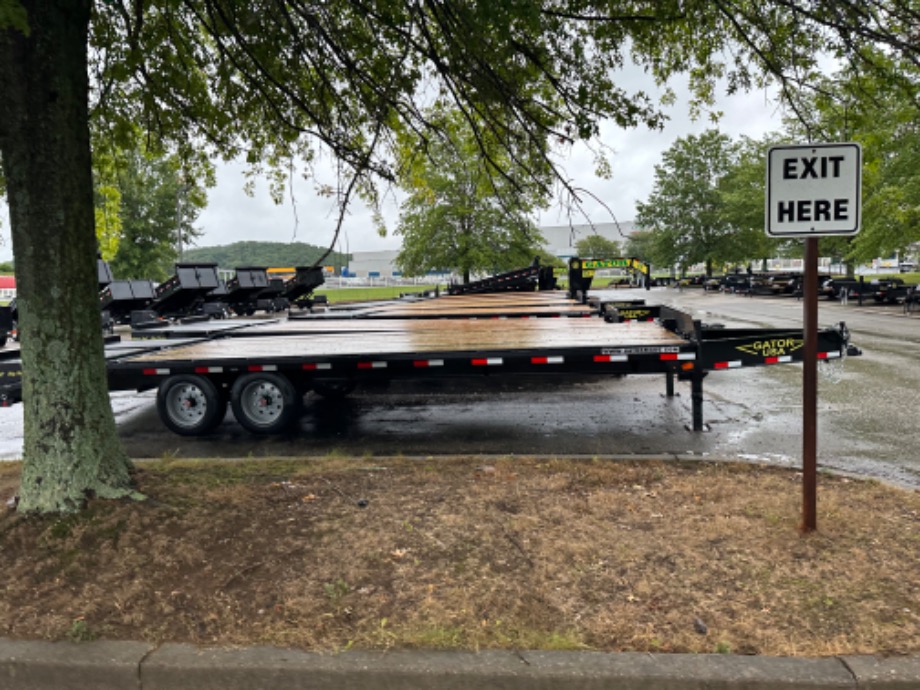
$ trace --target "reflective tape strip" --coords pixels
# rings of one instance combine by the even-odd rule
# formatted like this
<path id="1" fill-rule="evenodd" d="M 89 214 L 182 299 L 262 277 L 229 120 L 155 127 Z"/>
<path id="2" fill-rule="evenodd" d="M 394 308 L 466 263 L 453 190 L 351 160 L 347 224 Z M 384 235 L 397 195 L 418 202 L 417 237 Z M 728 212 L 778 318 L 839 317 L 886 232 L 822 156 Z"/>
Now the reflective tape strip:
<path id="1" fill-rule="evenodd" d="M 830 359 L 839 358 L 842 356 L 838 350 L 833 352 L 824 352 L 817 355 L 818 359 Z"/>
<path id="2" fill-rule="evenodd" d="M 787 356 L 780 356 L 766 357 L 764 361 L 767 364 L 788 363 L 793 361 L 792 356 L 785 355 Z"/>
<path id="3" fill-rule="evenodd" d="M 203 374 L 206 373 L 219 373 L 223 372 L 223 367 L 216 366 L 214 367 L 201 366 L 203 367 L 197 367 L 194 369 L 195 373 Z"/>
<path id="4" fill-rule="evenodd" d="M 628 361 L 628 355 L 595 355 L 593 359 L 597 363 L 620 362 L 624 362 Z"/>
<path id="5" fill-rule="evenodd" d="M 738 360 L 733 360 L 735 361 L 717 362 L 713 365 L 715 369 L 724 369 L 742 367 L 742 361 Z"/>
<path id="6" fill-rule="evenodd" d="M 323 370 L 328 370 L 332 369 L 332 363 L 306 363 L 302 365 L 303 369 L 308 371 Z"/>
<path id="7" fill-rule="evenodd" d="M 146 368 L 142 370 L 143 375 L 167 375 L 170 373 L 170 369 L 166 368 Z"/>
<path id="8" fill-rule="evenodd" d="M 564 363 L 564 356 L 549 356 L 545 357 L 531 357 L 531 363 L 536 365 L 547 364 L 560 364 Z"/>
<path id="9" fill-rule="evenodd" d="M 444 366 L 444 360 L 440 359 L 435 359 L 433 360 L 413 360 L 413 367 L 418 368 L 440 367 Z"/>
<path id="10" fill-rule="evenodd" d="M 251 372 L 277 371 L 277 365 L 248 365 L 247 370 Z"/>
<path id="11" fill-rule="evenodd" d="M 358 362 L 357 365 L 358 369 L 380 369 L 387 368 L 387 362 L 383 361 L 367 361 L 363 362 Z"/>
<path id="12" fill-rule="evenodd" d="M 470 361 L 473 366 L 499 366 L 503 365 L 503 358 L 475 358 Z"/>
<path id="13" fill-rule="evenodd" d="M 659 355 L 661 361 L 691 361 L 696 359 L 696 353 L 663 353 Z"/>

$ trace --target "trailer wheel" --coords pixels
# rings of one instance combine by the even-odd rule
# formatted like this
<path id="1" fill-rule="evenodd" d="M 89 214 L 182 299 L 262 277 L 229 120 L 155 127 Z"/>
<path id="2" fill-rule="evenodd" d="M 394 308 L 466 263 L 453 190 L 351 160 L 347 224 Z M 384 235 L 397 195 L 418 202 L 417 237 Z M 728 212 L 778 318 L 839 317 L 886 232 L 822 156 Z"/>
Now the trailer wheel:
<path id="1" fill-rule="evenodd" d="M 157 407 L 160 418 L 171 431 L 184 436 L 194 436 L 208 433 L 214 430 L 222 421 L 226 411 L 226 398 L 213 382 L 205 377 L 194 375 L 178 375 L 165 379 L 159 387 L 157 395 Z"/>
<path id="2" fill-rule="evenodd" d="M 300 409 L 301 397 L 288 379 L 281 375 L 268 373 L 251 373 L 240 377 L 234 384 L 231 393 L 231 405 L 237 421 L 250 432 L 260 434 L 278 433 L 283 430 L 293 421 Z"/>

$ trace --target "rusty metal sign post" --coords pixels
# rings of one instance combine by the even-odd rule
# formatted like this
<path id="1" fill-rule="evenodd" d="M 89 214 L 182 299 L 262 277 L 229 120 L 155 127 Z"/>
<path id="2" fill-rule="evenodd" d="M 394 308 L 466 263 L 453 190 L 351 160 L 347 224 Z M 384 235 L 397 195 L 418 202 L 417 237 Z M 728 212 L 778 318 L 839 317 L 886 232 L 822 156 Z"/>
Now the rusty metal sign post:
<path id="1" fill-rule="evenodd" d="M 805 239 L 803 331 L 804 335 L 802 440 L 803 444 L 803 507 L 801 528 L 804 533 L 817 530 L 817 350 L 819 237 L 836 235 L 851 236 L 857 234 L 861 225 L 861 146 L 855 143 L 839 144 L 814 144 L 770 147 L 767 154 L 766 215 L 765 232 L 772 237 L 793 238 L 800 237 Z"/>
<path id="2" fill-rule="evenodd" d="M 803 506 L 801 530 L 807 532 L 817 530 L 817 350 L 818 294 L 818 253 L 819 241 L 817 237 L 805 238 L 804 294 L 804 349 L 803 372 L 803 416 L 802 429 L 803 451 Z"/>

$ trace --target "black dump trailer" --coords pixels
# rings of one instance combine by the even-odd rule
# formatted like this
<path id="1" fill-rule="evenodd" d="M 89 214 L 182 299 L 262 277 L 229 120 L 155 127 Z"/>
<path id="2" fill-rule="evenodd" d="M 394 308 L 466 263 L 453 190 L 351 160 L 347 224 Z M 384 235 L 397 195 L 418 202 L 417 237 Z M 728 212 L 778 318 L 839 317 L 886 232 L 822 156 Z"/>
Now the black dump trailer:
<path id="1" fill-rule="evenodd" d="M 216 263 L 176 263 L 175 274 L 156 287 L 154 296 L 147 308 L 158 313 L 161 317 L 168 318 L 186 316 L 194 313 L 205 300 L 205 296 L 220 286 Z"/>
<path id="2" fill-rule="evenodd" d="M 285 281 L 280 297 L 287 300 L 289 304 L 293 304 L 302 308 L 309 308 L 312 304 L 312 294 L 315 289 L 323 285 L 325 281 L 323 268 L 315 267 L 296 267 L 294 276 Z"/>
<path id="3" fill-rule="evenodd" d="M 110 284 L 114 281 L 114 279 L 111 268 L 108 263 L 100 257 L 97 260 L 97 270 L 98 288 L 100 293 Z M 101 310 L 101 320 L 103 332 L 107 334 L 114 334 L 115 321 L 110 311 L 103 308 Z"/>
<path id="4" fill-rule="evenodd" d="M 13 307 L 9 305 L 0 305 L 0 348 L 5 347 L 8 340 L 12 335 L 14 328 Z"/>
<path id="5" fill-rule="evenodd" d="M 133 312 L 146 309 L 155 297 L 155 284 L 149 280 L 114 280 L 102 289 L 100 293 L 100 307 L 102 311 L 108 312 L 115 323 L 129 323 Z"/>
<path id="6" fill-rule="evenodd" d="M 222 293 L 213 292 L 208 295 L 209 300 L 216 298 L 227 304 L 231 311 L 238 315 L 253 315 L 256 310 L 256 297 L 269 286 L 269 281 L 266 268 L 262 267 L 236 267 L 235 276 L 226 282 Z"/>
<path id="7" fill-rule="evenodd" d="M 101 258 L 97 258 L 97 266 L 98 286 L 100 292 L 108 285 L 114 281 L 113 273 L 109 264 Z"/>
<path id="8" fill-rule="evenodd" d="M 289 307 L 289 303 L 282 295 L 285 283 L 284 279 L 268 277 L 268 284 L 262 291 L 257 294 L 255 302 L 257 311 L 263 311 L 270 314 L 284 311 Z"/>

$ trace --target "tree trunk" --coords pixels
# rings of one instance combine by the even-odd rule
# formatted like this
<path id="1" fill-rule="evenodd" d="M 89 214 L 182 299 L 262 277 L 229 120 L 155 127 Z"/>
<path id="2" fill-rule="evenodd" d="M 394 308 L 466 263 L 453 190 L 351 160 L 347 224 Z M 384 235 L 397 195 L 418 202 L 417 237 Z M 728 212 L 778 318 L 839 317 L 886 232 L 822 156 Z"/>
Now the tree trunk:
<path id="1" fill-rule="evenodd" d="M 99 309 L 88 115 L 87 45 L 91 0 L 28 0 L 23 3 L 28 14 L 29 35 L 0 26 L 0 152 L 6 177 L 15 262 L 23 375 L 24 431 L 25 435 L 19 509 L 23 511 L 66 512 L 78 510 L 88 496 L 117 497 L 131 493 L 130 464 L 118 437 L 108 396 Z"/>

